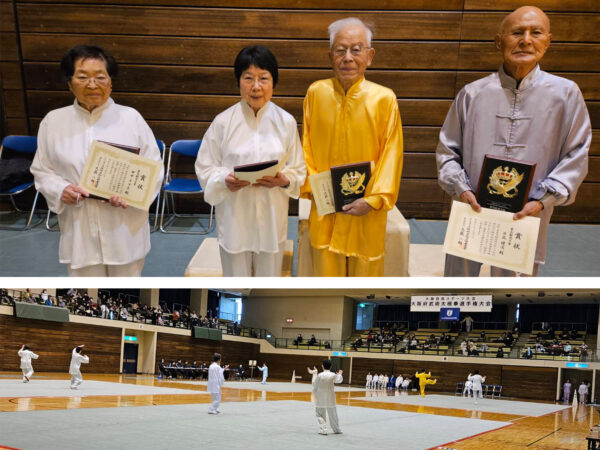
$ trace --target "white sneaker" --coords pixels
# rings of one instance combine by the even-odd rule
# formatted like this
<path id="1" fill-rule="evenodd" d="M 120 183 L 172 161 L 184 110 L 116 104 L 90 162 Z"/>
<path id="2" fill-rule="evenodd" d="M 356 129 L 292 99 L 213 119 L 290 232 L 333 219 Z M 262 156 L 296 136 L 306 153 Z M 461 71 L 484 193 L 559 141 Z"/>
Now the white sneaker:
<path id="1" fill-rule="evenodd" d="M 218 412 L 216 411 L 208 411 L 208 414 L 218 414 Z"/>
<path id="2" fill-rule="evenodd" d="M 323 430 L 322 430 L 317 434 L 323 435 L 327 435 L 327 432 Z"/>

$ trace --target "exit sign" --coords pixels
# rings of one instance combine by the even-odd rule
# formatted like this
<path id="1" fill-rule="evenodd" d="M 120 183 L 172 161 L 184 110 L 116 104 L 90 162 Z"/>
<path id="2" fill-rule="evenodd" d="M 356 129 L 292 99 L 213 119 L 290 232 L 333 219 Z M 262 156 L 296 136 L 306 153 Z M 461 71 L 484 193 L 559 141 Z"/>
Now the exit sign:
<path id="1" fill-rule="evenodd" d="M 568 362 L 566 364 L 567 369 L 568 368 L 588 368 L 588 364 L 586 363 Z"/>
<path id="2" fill-rule="evenodd" d="M 126 341 L 134 341 L 134 342 L 138 340 L 139 339 L 135 336 L 125 336 L 124 339 Z"/>
<path id="3" fill-rule="evenodd" d="M 332 355 L 333 356 L 338 356 L 343 357 L 347 356 L 347 352 L 339 351 L 334 351 Z"/>

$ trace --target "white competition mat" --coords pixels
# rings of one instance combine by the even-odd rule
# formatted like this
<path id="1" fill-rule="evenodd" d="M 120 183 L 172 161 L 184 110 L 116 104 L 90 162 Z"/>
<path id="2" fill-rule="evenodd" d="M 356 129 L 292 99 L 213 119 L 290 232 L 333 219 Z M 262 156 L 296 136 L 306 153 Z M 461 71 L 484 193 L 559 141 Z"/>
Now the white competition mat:
<path id="1" fill-rule="evenodd" d="M 177 405 L 35 411 L 0 414 L 0 429 L 12 430 L 0 437 L 3 445 L 24 449 L 48 450 L 123 449 L 141 448 L 148 450 L 203 448 L 231 449 L 242 446 L 246 450 L 270 449 L 303 450 L 308 449 L 335 448 L 347 450 L 384 449 L 422 450 L 507 426 L 507 422 L 460 418 L 338 405 L 339 424 L 344 434 L 320 436 L 314 407 L 309 402 L 293 401 L 269 402 L 223 402 L 220 407 L 221 415 L 207 415 L 209 404 Z M 99 427 L 101 433 L 91 433 Z"/>
<path id="2" fill-rule="evenodd" d="M 77 390 L 70 389 L 70 380 L 45 380 L 35 379 L 35 375 L 29 383 L 24 383 L 20 380 L 0 379 L 0 397 L 73 397 L 96 396 L 162 395 L 192 394 L 199 395 L 208 395 L 206 392 L 186 389 L 177 387 L 167 388 L 141 385 L 85 380 L 84 374 L 84 380 Z"/>
<path id="3" fill-rule="evenodd" d="M 297 393 L 308 392 L 312 392 L 312 384 L 304 383 L 278 382 L 268 382 L 264 385 L 256 381 L 239 382 L 231 381 L 225 381 L 224 388 L 243 389 L 271 392 L 280 392 L 284 393 L 291 392 Z M 335 392 L 354 392 L 361 391 L 366 392 L 365 388 L 350 387 L 346 387 L 335 385 Z M 207 381 L 166 380 L 170 382 L 185 384 L 206 385 Z"/>
<path id="4" fill-rule="evenodd" d="M 400 394 L 392 396 L 370 396 L 362 398 L 355 398 L 352 400 L 382 402 L 421 406 L 458 409 L 471 410 L 525 416 L 540 416 L 565 409 L 568 406 L 562 405 L 550 404 L 485 398 L 483 399 L 478 399 L 478 403 L 474 404 L 473 398 L 458 396 L 431 394 L 424 396 Z"/>

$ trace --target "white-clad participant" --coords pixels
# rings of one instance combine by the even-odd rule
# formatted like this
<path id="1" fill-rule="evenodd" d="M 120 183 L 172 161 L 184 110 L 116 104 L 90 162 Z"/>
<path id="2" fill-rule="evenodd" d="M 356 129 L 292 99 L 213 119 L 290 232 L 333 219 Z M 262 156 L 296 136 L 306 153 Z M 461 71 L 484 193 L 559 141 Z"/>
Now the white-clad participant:
<path id="1" fill-rule="evenodd" d="M 400 373 L 396 379 L 395 386 L 395 387 L 397 390 L 400 389 L 401 386 L 404 380 L 401 374 Z"/>
<path id="2" fill-rule="evenodd" d="M 209 414 L 216 414 L 220 413 L 219 408 L 221 400 L 221 388 L 224 384 L 224 378 L 223 371 L 230 366 L 221 367 L 221 356 L 219 353 L 215 353 L 213 359 L 214 362 L 210 365 L 208 372 L 207 392 L 211 394 L 212 399 L 212 403 L 208 411 Z"/>
<path id="3" fill-rule="evenodd" d="M 312 375 L 311 381 L 313 384 L 318 374 L 318 370 L 315 365 L 314 367 L 313 365 L 313 369 L 310 369 L 310 367 L 307 367 L 307 369 L 308 373 Z"/>
<path id="4" fill-rule="evenodd" d="M 82 349 L 85 345 L 80 345 L 73 349 L 69 372 L 71 376 L 71 382 L 70 389 L 78 389 L 78 386 L 83 382 L 82 376 L 80 371 L 80 367 L 82 363 L 89 364 L 89 357 L 85 355 L 81 354 Z"/>
<path id="5" fill-rule="evenodd" d="M 375 374 L 372 379 L 372 387 L 373 389 L 377 389 L 378 388 L 379 376 L 378 374 Z"/>
<path id="6" fill-rule="evenodd" d="M 325 359 L 322 364 L 323 371 L 319 373 L 313 384 L 313 393 L 315 400 L 316 415 L 319 423 L 320 429 L 319 434 L 327 435 L 327 417 L 329 418 L 329 422 L 332 429 L 335 434 L 342 434 L 341 430 L 339 426 L 336 405 L 336 399 L 334 389 L 334 384 L 343 382 L 342 369 L 335 373 L 331 372 L 331 360 Z"/>
<path id="7" fill-rule="evenodd" d="M 578 389 L 579 399 L 579 403 L 585 405 L 586 403 L 586 399 L 588 392 L 588 388 L 585 382 L 581 382 L 581 383 Z"/>
<path id="8" fill-rule="evenodd" d="M 477 403 L 478 396 L 483 399 L 482 389 L 482 385 L 485 381 L 486 377 L 480 375 L 478 370 L 475 370 L 473 375 L 469 374 L 468 381 L 472 381 L 472 387 L 475 404 Z"/>
<path id="9" fill-rule="evenodd" d="M 373 377 L 371 373 L 369 371 L 368 374 L 366 376 L 366 383 L 365 388 L 368 389 L 372 386 L 371 385 Z M 314 383 L 314 378 L 313 381 Z"/>
<path id="10" fill-rule="evenodd" d="M 466 394 L 467 397 L 473 396 L 473 382 L 469 380 L 467 380 L 464 385 L 463 394 L 463 398 Z"/>
<path id="11" fill-rule="evenodd" d="M 34 373 L 31 362 L 32 359 L 38 359 L 38 355 L 30 351 L 30 347 L 28 345 L 24 344 L 18 352 L 18 355 L 21 359 L 20 367 L 21 367 L 23 375 L 23 383 L 29 382 L 31 377 Z"/>

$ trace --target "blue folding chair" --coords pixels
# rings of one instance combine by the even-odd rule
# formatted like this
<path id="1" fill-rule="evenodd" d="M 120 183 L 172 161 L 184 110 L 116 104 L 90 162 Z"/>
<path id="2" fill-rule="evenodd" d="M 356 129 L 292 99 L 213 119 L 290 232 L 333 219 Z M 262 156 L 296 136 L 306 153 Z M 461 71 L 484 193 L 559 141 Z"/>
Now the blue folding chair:
<path id="1" fill-rule="evenodd" d="M 198 218 L 202 216 L 198 214 L 177 214 L 175 208 L 174 195 L 204 194 L 197 178 L 173 178 L 171 172 L 171 164 L 173 153 L 185 156 L 190 157 L 195 161 L 201 144 L 201 140 L 179 140 L 171 143 L 169 154 L 165 179 L 165 184 L 163 187 L 163 195 L 160 222 L 160 231 L 164 233 L 191 234 L 207 234 L 213 230 L 213 222 L 214 208 L 212 205 L 210 211 L 208 229 L 200 231 L 191 231 L 169 230 L 168 227 L 172 225 L 177 218 Z M 171 197 L 172 205 L 172 215 L 164 222 L 165 209 L 168 195 Z"/>
<path id="2" fill-rule="evenodd" d="M 35 189 L 33 180 L 19 185 L 12 186 L 4 191 L 0 192 L 0 196 L 4 197 L 8 196 L 14 209 L 13 211 L 3 212 L 0 214 L 5 215 L 16 213 L 28 213 L 28 218 L 24 226 L 17 226 L 1 225 L 0 229 L 11 230 L 18 230 L 22 231 L 36 226 L 44 220 L 42 216 L 39 221 L 32 223 L 33 216 L 39 195 L 39 191 L 36 191 L 30 212 L 19 209 L 15 201 L 14 197 L 24 192 L 33 187 Z M 0 146 L 0 160 L 6 150 L 11 150 L 13 154 L 20 153 L 28 159 L 37 151 L 37 136 L 27 136 L 11 135 L 4 138 Z"/>
<path id="3" fill-rule="evenodd" d="M 162 184 L 159 192 L 155 201 L 156 203 L 153 225 L 150 231 L 153 232 L 157 230 L 158 221 L 160 204 L 160 197 L 162 188 Z M 50 220 L 52 212 L 48 210 L 46 221 L 46 229 L 49 231 L 59 231 L 58 223 L 54 225 L 50 225 Z M 161 156 L 161 158 L 164 162 L 164 156 L 165 144 L 162 140 L 156 139 L 156 142 L 159 149 Z"/>

